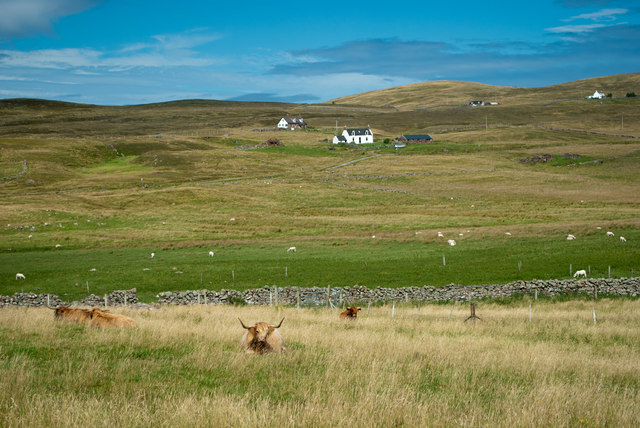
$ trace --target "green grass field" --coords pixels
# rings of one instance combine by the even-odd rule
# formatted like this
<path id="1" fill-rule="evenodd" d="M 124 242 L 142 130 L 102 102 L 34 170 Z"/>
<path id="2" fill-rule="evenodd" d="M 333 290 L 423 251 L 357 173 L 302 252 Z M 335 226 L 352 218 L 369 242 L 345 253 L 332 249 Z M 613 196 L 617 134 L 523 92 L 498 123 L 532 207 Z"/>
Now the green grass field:
<path id="1" fill-rule="evenodd" d="M 367 108 L 335 104 L 309 105 L 191 101 L 124 107 L 103 107 L 33 100 L 0 100 L 0 173 L 13 176 L 27 164 L 26 174 L 0 182 L 0 295 L 29 290 L 80 298 L 88 289 L 98 294 L 135 286 L 143 300 L 151 301 L 159 291 L 259 287 L 266 285 L 335 286 L 360 284 L 375 287 L 497 283 L 521 279 L 565 278 L 572 269 L 591 267 L 592 276 L 625 276 L 639 270 L 640 191 L 640 110 L 636 99 L 554 102 L 599 81 L 570 83 L 560 88 L 504 89 L 505 103 L 485 108 L 411 108 L 410 98 L 392 97 L 385 91 L 367 95 Z M 375 145 L 328 147 L 337 122 L 341 125 L 373 126 Z M 397 150 L 383 140 L 408 132 L 429 132 L 435 143 Z M 313 127 L 307 131 L 268 131 L 284 113 L 301 113 Z M 458 91 L 464 98 L 474 95 L 473 85 L 454 84 L 397 88 L 397 92 Z M 609 77 L 610 87 L 619 92 L 639 79 L 637 74 Z M 248 149 L 272 136 L 282 140 L 284 147 Z M 543 154 L 553 156 L 548 163 L 524 164 L 519 160 Z M 387 104 L 395 99 L 396 108 L 370 108 Z M 16 282 L 15 273 L 22 272 L 28 279 Z M 290 245 L 299 248 L 296 254 L 285 253 Z M 617 235 L 611 240 L 604 236 L 609 229 Z M 446 239 L 456 239 L 456 247 L 448 247 Z M 567 234 L 576 235 L 577 241 L 565 241 Z"/>

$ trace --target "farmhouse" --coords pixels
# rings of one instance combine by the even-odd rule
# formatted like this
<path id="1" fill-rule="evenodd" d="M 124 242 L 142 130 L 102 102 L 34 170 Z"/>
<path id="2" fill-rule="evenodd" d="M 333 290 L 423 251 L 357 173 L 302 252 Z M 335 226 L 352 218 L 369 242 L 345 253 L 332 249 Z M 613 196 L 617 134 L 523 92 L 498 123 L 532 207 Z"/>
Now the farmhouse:
<path id="1" fill-rule="evenodd" d="M 398 142 L 405 143 L 429 143 L 433 142 L 433 140 L 431 136 L 427 134 L 417 134 L 413 135 L 405 134 L 407 135 L 403 135 L 397 139 Z"/>
<path id="2" fill-rule="evenodd" d="M 483 106 L 484 104 L 485 103 L 481 100 L 473 100 L 469 102 L 469 105 L 473 107 L 479 106 Z"/>
<path id="3" fill-rule="evenodd" d="M 585 97 L 588 99 L 602 99 L 606 96 L 604 92 L 601 92 L 596 90 L 592 95 Z"/>
<path id="4" fill-rule="evenodd" d="M 307 124 L 299 114 L 297 117 L 290 117 L 286 116 L 282 118 L 279 122 L 277 126 L 280 129 L 288 129 L 292 130 L 299 129 L 306 129 Z"/>
<path id="5" fill-rule="evenodd" d="M 373 143 L 373 135 L 370 127 L 364 128 L 346 128 L 345 128 L 340 136 L 334 136 L 333 140 L 333 144 L 347 143 L 360 144 L 369 144 Z"/>

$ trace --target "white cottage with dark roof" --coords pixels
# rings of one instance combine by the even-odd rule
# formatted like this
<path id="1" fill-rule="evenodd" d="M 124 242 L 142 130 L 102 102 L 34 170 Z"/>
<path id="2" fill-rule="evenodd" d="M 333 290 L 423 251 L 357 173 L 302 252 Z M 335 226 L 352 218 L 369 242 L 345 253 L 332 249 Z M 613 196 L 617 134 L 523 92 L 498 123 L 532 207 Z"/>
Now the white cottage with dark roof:
<path id="1" fill-rule="evenodd" d="M 300 116 L 294 117 L 290 117 L 284 116 L 279 122 L 277 126 L 280 129 L 288 129 L 292 130 L 301 128 L 302 129 L 306 129 L 307 125 L 303 118 Z"/>
<path id="2" fill-rule="evenodd" d="M 342 133 L 342 134 L 338 136 L 334 136 L 333 140 L 333 144 L 347 143 L 358 144 L 369 144 L 373 143 L 373 135 L 371 130 L 368 126 L 367 128 L 345 128 Z"/>

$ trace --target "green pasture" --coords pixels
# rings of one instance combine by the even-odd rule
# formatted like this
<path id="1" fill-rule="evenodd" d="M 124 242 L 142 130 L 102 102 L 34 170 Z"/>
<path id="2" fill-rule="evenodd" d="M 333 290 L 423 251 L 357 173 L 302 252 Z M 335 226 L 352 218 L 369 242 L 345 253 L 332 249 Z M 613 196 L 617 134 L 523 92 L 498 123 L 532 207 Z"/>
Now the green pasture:
<path id="1" fill-rule="evenodd" d="M 589 269 L 592 277 L 609 277 L 623 277 L 640 272 L 640 232 L 624 231 L 628 242 L 622 243 L 616 238 L 607 238 L 603 231 L 595 231 L 575 241 L 567 241 L 563 235 L 553 239 L 511 236 L 461 239 L 456 237 L 457 246 L 449 246 L 444 239 L 434 242 L 403 242 L 378 239 L 307 242 L 299 244 L 295 253 L 287 251 L 288 243 L 263 242 L 161 249 L 152 247 L 73 249 L 24 250 L 0 253 L 0 294 L 7 295 L 20 292 L 52 293 L 70 300 L 85 298 L 88 292 L 100 295 L 119 289 L 136 288 L 141 301 L 152 302 L 158 292 L 192 289 L 219 290 L 223 288 L 243 289 L 274 285 L 312 287 L 364 285 L 368 287 L 439 286 L 452 283 L 466 285 L 502 283 L 518 280 L 570 278 L 570 270 Z M 14 280 L 16 271 L 25 274 L 26 281 Z"/>

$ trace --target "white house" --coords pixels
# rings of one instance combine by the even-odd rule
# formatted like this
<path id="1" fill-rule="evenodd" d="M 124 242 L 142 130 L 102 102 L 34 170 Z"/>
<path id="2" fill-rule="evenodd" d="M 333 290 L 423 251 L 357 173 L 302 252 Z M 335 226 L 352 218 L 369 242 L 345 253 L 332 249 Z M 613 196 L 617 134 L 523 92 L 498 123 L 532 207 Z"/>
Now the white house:
<path id="1" fill-rule="evenodd" d="M 590 99 L 602 99 L 606 97 L 605 93 L 601 92 L 600 92 L 596 90 L 593 95 L 588 96 L 585 98 Z"/>
<path id="2" fill-rule="evenodd" d="M 301 116 L 293 117 L 288 117 L 286 116 L 281 119 L 277 125 L 278 129 L 288 129 L 292 130 L 301 128 L 304 129 L 308 126 Z"/>
<path id="3" fill-rule="evenodd" d="M 345 143 L 360 144 L 369 144 L 373 143 L 373 135 L 371 130 L 368 126 L 367 128 L 345 128 L 342 133 L 342 134 L 338 136 L 334 136 L 333 140 L 333 144 Z"/>

